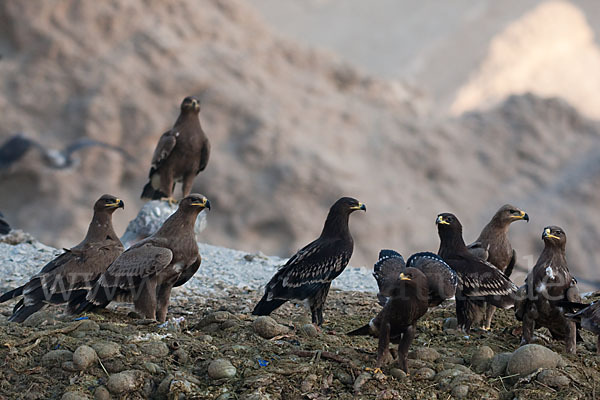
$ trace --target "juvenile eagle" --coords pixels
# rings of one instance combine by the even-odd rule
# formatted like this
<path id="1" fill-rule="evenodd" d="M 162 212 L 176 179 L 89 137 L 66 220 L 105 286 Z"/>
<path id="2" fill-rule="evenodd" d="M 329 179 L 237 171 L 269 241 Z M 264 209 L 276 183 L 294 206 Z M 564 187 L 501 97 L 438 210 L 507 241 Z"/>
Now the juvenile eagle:
<path id="1" fill-rule="evenodd" d="M 351 257 L 353 250 L 353 240 L 348 227 L 349 215 L 356 210 L 366 211 L 366 206 L 353 198 L 343 197 L 334 203 L 331 207 L 320 236 L 315 240 L 297 252 L 273 277 L 266 286 L 264 295 L 254 309 L 252 315 L 267 315 L 289 300 L 299 300 L 306 301 L 311 310 L 312 322 L 320 326 L 323 322 L 323 307 L 332 281 L 343 272 Z"/>

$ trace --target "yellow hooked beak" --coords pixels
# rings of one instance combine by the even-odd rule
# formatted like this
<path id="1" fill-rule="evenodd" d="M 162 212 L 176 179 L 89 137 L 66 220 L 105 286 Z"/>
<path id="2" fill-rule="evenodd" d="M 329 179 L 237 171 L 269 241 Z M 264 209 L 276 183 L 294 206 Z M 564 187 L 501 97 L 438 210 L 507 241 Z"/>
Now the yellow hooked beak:
<path id="1" fill-rule="evenodd" d="M 210 202 L 207 198 L 202 198 L 204 199 L 200 202 L 192 202 L 191 205 L 196 206 L 201 206 L 210 210 L 211 207 Z"/>
<path id="2" fill-rule="evenodd" d="M 439 215 L 441 216 L 438 216 L 436 220 L 436 224 L 440 224 L 449 225 L 450 223 L 444 220 L 443 216 Z"/>
<path id="3" fill-rule="evenodd" d="M 559 237 L 552 234 L 551 235 L 551 230 L 548 228 L 544 229 L 543 238 L 550 238 L 558 240 L 560 240 L 560 238 Z"/>
<path id="4" fill-rule="evenodd" d="M 522 219 L 528 222 L 529 222 L 529 217 L 527 213 L 521 210 L 520 213 L 520 215 L 515 215 L 511 216 L 511 218 L 520 219 Z"/>
<path id="5" fill-rule="evenodd" d="M 114 199 L 116 200 L 112 203 L 107 203 L 106 205 L 107 207 L 120 208 L 124 208 L 124 203 L 123 201 L 119 199 Z"/>
<path id="6" fill-rule="evenodd" d="M 403 273 L 399 273 L 401 274 L 399 276 L 401 280 L 411 280 L 411 278 L 407 276 Z"/>
<path id="7" fill-rule="evenodd" d="M 350 207 L 351 210 L 361 210 L 366 211 L 366 205 L 363 203 L 359 202 L 358 205 Z"/>

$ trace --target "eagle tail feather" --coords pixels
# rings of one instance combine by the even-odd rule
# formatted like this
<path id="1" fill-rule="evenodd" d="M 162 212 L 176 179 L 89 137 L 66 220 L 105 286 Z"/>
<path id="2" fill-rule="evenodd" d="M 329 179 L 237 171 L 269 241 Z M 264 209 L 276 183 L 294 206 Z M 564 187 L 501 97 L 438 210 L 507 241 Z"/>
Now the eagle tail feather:
<path id="1" fill-rule="evenodd" d="M 20 286 L 20 287 L 14 289 L 1 295 L 0 298 L 0 303 L 2 303 L 12 299 L 18 296 L 22 295 L 23 290 L 24 286 Z"/>
<path id="2" fill-rule="evenodd" d="M 369 336 L 370 334 L 370 328 L 369 324 L 367 324 L 363 326 L 352 331 L 347 333 L 346 335 L 351 336 Z"/>
<path id="3" fill-rule="evenodd" d="M 260 316 L 265 315 L 269 315 L 276 309 L 285 303 L 288 300 L 277 299 L 267 300 L 267 293 L 263 297 L 255 307 L 252 313 L 254 315 L 258 315 Z"/>
<path id="4" fill-rule="evenodd" d="M 21 323 L 25 321 L 29 316 L 43 308 L 46 304 L 42 302 L 41 302 L 28 306 L 23 306 L 16 310 L 13 314 L 7 321 Z"/>

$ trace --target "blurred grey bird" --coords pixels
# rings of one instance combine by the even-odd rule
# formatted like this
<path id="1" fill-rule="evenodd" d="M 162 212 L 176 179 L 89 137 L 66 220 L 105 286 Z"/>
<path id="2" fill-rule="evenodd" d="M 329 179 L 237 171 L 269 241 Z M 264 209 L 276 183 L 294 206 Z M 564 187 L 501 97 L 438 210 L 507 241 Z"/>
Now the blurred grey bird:
<path id="1" fill-rule="evenodd" d="M 133 157 L 120 147 L 86 137 L 80 138 L 69 144 L 63 150 L 47 148 L 34 140 L 21 134 L 16 134 L 4 142 L 0 147 L 0 170 L 8 168 L 21 159 L 29 150 L 33 148 L 39 151 L 46 166 L 55 169 L 64 169 L 72 167 L 77 164 L 78 159 L 72 156 L 76 152 L 89 147 L 97 146 L 120 153 L 127 160 L 132 161 Z"/>

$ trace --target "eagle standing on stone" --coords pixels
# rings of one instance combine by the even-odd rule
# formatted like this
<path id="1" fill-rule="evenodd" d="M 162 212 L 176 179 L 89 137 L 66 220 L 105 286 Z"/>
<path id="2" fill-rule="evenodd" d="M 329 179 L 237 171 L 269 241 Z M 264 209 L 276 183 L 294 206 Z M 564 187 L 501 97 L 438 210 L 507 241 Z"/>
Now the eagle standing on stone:
<path id="1" fill-rule="evenodd" d="M 517 289 L 515 285 L 498 269 L 490 263 L 482 260 L 471 253 L 465 244 L 462 235 L 462 226 L 456 216 L 450 213 L 443 213 L 438 215 L 436 222 L 440 239 L 440 247 L 437 254 L 457 273 L 459 282 L 456 292 L 456 307 L 458 326 L 469 334 L 472 324 L 481 321 L 482 316 L 481 307 L 486 303 L 503 308 L 509 308 L 514 305 L 514 295 Z"/>
<path id="2" fill-rule="evenodd" d="M 113 228 L 112 221 L 112 214 L 118 208 L 124 208 L 124 202 L 111 195 L 103 195 L 94 205 L 94 213 L 86 236 L 82 242 L 58 256 L 43 267 L 41 271 L 32 277 L 29 282 L 0 296 L 0 303 L 22 295 L 22 299 L 15 306 L 9 321 L 22 322 L 30 315 L 41 309 L 47 304 L 59 304 L 68 302 L 71 298 L 85 294 L 94 282 L 123 251 L 123 246 Z"/>
<path id="3" fill-rule="evenodd" d="M 527 275 L 525 283 L 518 291 L 515 306 L 515 314 L 518 320 L 523 321 L 523 329 L 522 344 L 531 343 L 535 326 L 548 328 L 555 339 L 565 340 L 567 354 L 576 352 L 577 329 L 575 321 L 565 318 L 565 312 L 572 313 L 574 308 L 562 305 L 566 302 L 578 303 L 581 301 L 575 280 L 569 271 L 566 258 L 566 235 L 563 229 L 557 226 L 549 226 L 544 229 L 542 236 L 545 246 L 531 272 Z"/>
<path id="4" fill-rule="evenodd" d="M 264 295 L 252 312 L 253 315 L 267 315 L 289 300 L 304 300 L 311 309 L 313 323 L 321 326 L 323 322 L 323 307 L 332 281 L 343 272 L 349 261 L 353 252 L 353 240 L 348 227 L 349 215 L 356 210 L 366 211 L 366 206 L 354 198 L 344 197 L 334 203 L 330 209 L 321 234 L 318 238 L 297 252 L 273 277 L 266 286 Z"/>
<path id="5" fill-rule="evenodd" d="M 182 182 L 182 189 L 183 197 L 187 197 L 191 191 L 194 178 L 201 171 L 205 169 L 209 160 L 210 150 L 210 143 L 201 127 L 199 119 L 200 103 L 196 97 L 186 97 L 181 104 L 181 112 L 172 129 L 162 135 L 155 149 L 149 174 L 150 181 L 145 185 L 141 197 L 154 200 L 164 199 L 172 203 L 176 202 L 173 197 L 173 193 L 176 182 Z"/>
<path id="6" fill-rule="evenodd" d="M 494 215 L 491 220 L 483 229 L 477 240 L 468 246 L 471 252 L 486 261 L 492 264 L 501 271 L 509 278 L 516 263 L 516 252 L 513 248 L 508 237 L 508 230 L 512 222 L 520 220 L 530 221 L 527 213 L 510 204 L 506 204 L 499 209 Z M 485 311 L 485 318 L 483 326 L 484 331 L 491 329 L 491 323 L 496 307 L 492 305 L 488 304 Z"/>
<path id="7" fill-rule="evenodd" d="M 366 325 L 347 334 L 351 336 L 360 335 L 370 335 L 379 339 L 376 367 L 380 368 L 393 359 L 392 355 L 389 349 L 389 342 L 398 343 L 398 358 L 399 366 L 403 371 L 408 372 L 407 359 L 408 350 L 416 334 L 416 322 L 427 312 L 429 300 L 429 291 L 428 280 L 424 273 L 414 267 L 409 267 L 399 274 L 394 283 L 388 282 L 381 287 L 380 294 L 387 299 L 383 309 Z"/>
<path id="8" fill-rule="evenodd" d="M 159 230 L 149 237 L 133 245 L 120 255 L 100 277 L 86 296 L 81 296 L 69 302 L 69 310 L 73 313 L 79 313 L 89 310 L 106 307 L 111 301 L 133 301 L 136 310 L 149 319 L 155 319 L 161 322 L 165 321 L 172 287 L 183 285 L 193 276 L 200 266 L 201 260 L 195 235 L 194 226 L 198 213 L 206 208 L 210 210 L 210 203 L 204 195 L 192 194 L 182 199 L 176 212 L 167 219 Z"/>

